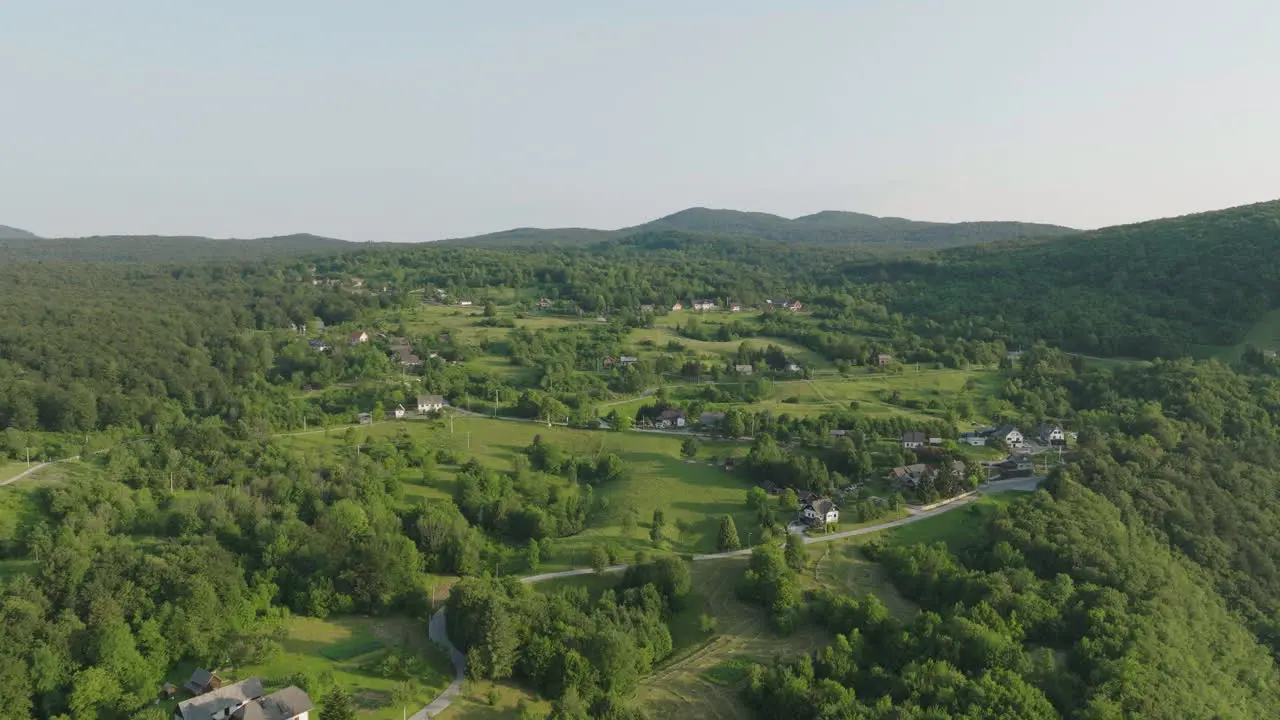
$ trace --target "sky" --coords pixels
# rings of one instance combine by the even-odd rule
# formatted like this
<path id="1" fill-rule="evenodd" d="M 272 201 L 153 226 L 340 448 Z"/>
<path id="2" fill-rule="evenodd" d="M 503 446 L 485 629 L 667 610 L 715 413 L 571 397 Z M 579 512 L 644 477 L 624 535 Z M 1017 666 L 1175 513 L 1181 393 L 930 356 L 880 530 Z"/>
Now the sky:
<path id="1" fill-rule="evenodd" d="M 124 233 L 256 237 L 305 231 L 349 240 L 422 241 L 521 227 L 624 227 L 694 206 L 770 212 L 792 217 L 825 209 L 939 221 L 1022 220 L 1089 228 L 1280 198 L 1280 4 L 1272 0 L 1072 0 L 763 1 L 751 0 L 328 1 L 8 0 L 0 3 L 0 222 L 50 237 Z"/>

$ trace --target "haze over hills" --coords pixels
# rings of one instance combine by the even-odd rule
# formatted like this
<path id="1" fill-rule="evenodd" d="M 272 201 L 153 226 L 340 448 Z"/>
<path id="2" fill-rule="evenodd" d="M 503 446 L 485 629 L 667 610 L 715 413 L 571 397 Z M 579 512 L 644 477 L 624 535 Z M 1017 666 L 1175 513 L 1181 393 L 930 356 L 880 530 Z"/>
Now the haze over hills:
<path id="1" fill-rule="evenodd" d="M 589 244 L 640 232 L 670 230 L 725 235 L 742 235 L 789 242 L 805 242 L 822 244 L 910 249 L 950 247 L 1002 240 L 1057 237 L 1079 231 L 1056 225 L 1010 221 L 940 223 L 839 211 L 825 211 L 793 219 L 765 213 L 703 208 L 697 206 L 645 223 L 615 230 L 576 228 L 522 228 L 477 236 L 440 241 L 452 244 L 476 246 L 504 246 L 527 243 L 566 245 Z"/>
<path id="2" fill-rule="evenodd" d="M 38 236 L 28 231 L 10 226 L 0 225 L 0 240 L 19 239 L 38 239 Z"/>
<path id="3" fill-rule="evenodd" d="M 373 244 L 346 241 L 304 233 L 255 239 L 218 239 L 196 236 L 117 235 L 76 238 L 38 238 L 33 235 L 0 239 L 0 261 L 37 261 L 120 262 L 129 263 L 152 262 L 245 261 L 303 255 L 311 253 L 339 252 L 368 247 Z"/>

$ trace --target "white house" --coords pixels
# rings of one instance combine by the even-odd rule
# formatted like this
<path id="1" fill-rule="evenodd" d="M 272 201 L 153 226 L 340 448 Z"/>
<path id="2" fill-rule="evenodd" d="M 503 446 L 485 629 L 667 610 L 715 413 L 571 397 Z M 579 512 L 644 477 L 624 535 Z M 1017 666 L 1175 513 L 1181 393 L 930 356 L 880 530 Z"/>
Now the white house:
<path id="1" fill-rule="evenodd" d="M 750 375 L 753 373 L 753 369 L 752 365 L 748 364 L 738 364 L 734 366 L 734 371 L 739 374 L 744 375 Z"/>
<path id="2" fill-rule="evenodd" d="M 422 414 L 430 412 L 437 412 L 443 409 L 445 405 L 444 398 L 440 395 L 422 395 L 417 397 L 417 413 Z"/>
<path id="3" fill-rule="evenodd" d="M 1007 447 L 1013 448 L 1022 446 L 1025 440 L 1023 433 L 1015 426 L 1006 424 L 1001 426 L 991 433 L 989 437 L 998 439 L 1003 441 Z"/>
<path id="4" fill-rule="evenodd" d="M 711 300 L 695 300 L 692 305 L 693 310 L 703 311 L 714 310 L 716 306 L 715 302 Z"/>
<path id="5" fill-rule="evenodd" d="M 395 419 L 403 419 L 406 414 L 406 410 L 403 405 L 399 404 L 392 410 L 387 414 Z"/>
<path id="6" fill-rule="evenodd" d="M 817 498 L 808 503 L 803 509 L 802 513 L 804 518 L 812 525 L 834 524 L 838 522 L 840 512 L 832 500 L 824 498 Z"/>
<path id="7" fill-rule="evenodd" d="M 656 427 L 663 428 L 677 427 L 682 429 L 686 424 L 686 415 L 683 411 L 676 409 L 667 409 L 660 412 L 654 423 Z"/>
<path id="8" fill-rule="evenodd" d="M 623 365 L 630 365 L 638 362 L 638 358 L 635 356 L 624 355 L 619 358 L 618 362 Z"/>
<path id="9" fill-rule="evenodd" d="M 984 435 L 978 433 L 968 432 L 960 434 L 959 441 L 977 447 L 985 446 L 987 439 Z"/>
<path id="10" fill-rule="evenodd" d="M 1062 428 L 1054 424 L 1046 423 L 1042 423 L 1036 427 L 1036 436 L 1044 443 L 1050 445 L 1064 445 L 1066 442 L 1066 435 Z"/>
<path id="11" fill-rule="evenodd" d="M 458 303 L 459 305 L 464 307 L 473 305 L 473 302 L 468 300 L 463 300 Z"/>
<path id="12" fill-rule="evenodd" d="M 368 342 L 369 336 L 367 332 L 360 331 L 349 335 L 349 341 L 351 345 Z"/>
<path id="13" fill-rule="evenodd" d="M 788 363 L 786 367 L 786 371 L 793 373 L 798 373 L 802 371 L 802 367 L 796 363 Z"/>
<path id="14" fill-rule="evenodd" d="M 917 449 L 925 446 L 928 439 L 927 435 L 923 432 L 919 431 L 910 431 L 903 433 L 900 439 L 900 444 L 903 449 Z"/>

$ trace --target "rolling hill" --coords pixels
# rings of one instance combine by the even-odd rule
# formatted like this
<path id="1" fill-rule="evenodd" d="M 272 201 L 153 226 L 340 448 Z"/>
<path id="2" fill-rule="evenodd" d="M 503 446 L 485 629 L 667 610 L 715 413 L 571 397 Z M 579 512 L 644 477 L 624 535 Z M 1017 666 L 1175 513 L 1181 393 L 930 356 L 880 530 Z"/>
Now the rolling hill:
<path id="1" fill-rule="evenodd" d="M 640 225 L 614 230 L 574 228 L 551 229 L 523 228 L 477 236 L 439 241 L 451 244 L 492 247 L 504 247 L 537 243 L 562 246 L 584 245 L 646 232 L 671 231 L 754 237 L 781 241 L 839 246 L 914 249 L 951 247 L 996 241 L 1057 237 L 1077 232 L 1070 228 L 1053 225 L 1005 221 L 950 223 L 929 222 L 836 211 L 825 211 L 793 219 L 765 213 L 699 208 L 690 208 Z"/>
<path id="2" fill-rule="evenodd" d="M 1201 354 L 1205 346 L 1231 346 L 1242 341 L 1258 321 L 1280 305 L 1280 200 L 1221 210 L 1100 229 L 1045 243 L 1000 243 L 946 250 L 929 255 L 884 262 L 849 263 L 845 274 L 857 281 L 885 284 L 895 310 L 954 324 L 958 332 L 977 333 L 984 327 L 1027 342 L 1037 339 L 1086 354 L 1148 358 Z"/>
<path id="3" fill-rule="evenodd" d="M 257 239 L 216 239 L 194 236 L 99 236 L 79 238 L 40 239 L 33 236 L 0 239 L 0 261 L 64 261 L 87 262 L 155 263 L 222 261 L 249 261 L 345 251 L 370 247 L 368 243 L 357 243 L 307 234 L 295 234 Z"/>
<path id="4" fill-rule="evenodd" d="M 38 239 L 38 236 L 28 231 L 4 225 L 0 225 L 0 240 L 19 239 Z"/>

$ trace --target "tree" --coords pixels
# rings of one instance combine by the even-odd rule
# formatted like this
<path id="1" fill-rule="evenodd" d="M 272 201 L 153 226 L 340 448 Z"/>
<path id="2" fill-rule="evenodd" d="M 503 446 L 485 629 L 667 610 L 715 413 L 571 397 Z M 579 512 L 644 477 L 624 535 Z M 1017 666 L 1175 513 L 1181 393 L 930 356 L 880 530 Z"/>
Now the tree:
<path id="1" fill-rule="evenodd" d="M 319 714 L 319 720 L 356 720 L 356 709 L 352 699 L 342 687 L 336 686 L 324 697 Z"/>
<path id="2" fill-rule="evenodd" d="M 495 317 L 497 313 L 495 305 L 492 301 L 486 301 L 483 308 L 483 316 L 487 318 Z"/>
<path id="3" fill-rule="evenodd" d="M 726 514 L 722 517 L 717 545 L 720 551 L 725 552 L 739 549 L 741 546 L 737 530 L 732 515 Z"/>
<path id="4" fill-rule="evenodd" d="M 758 521 L 761 525 L 768 526 L 772 524 L 772 514 L 768 494 L 761 488 L 757 486 L 747 491 L 746 498 L 746 503 L 749 509 L 756 513 Z"/>
<path id="5" fill-rule="evenodd" d="M 529 571 L 536 573 L 539 568 L 541 560 L 541 550 L 538 540 L 530 538 L 526 550 L 526 561 Z"/>
<path id="6" fill-rule="evenodd" d="M 788 533 L 787 539 L 785 545 L 784 555 L 787 566 L 793 570 L 799 572 L 805 567 L 807 558 L 802 536 L 797 533 Z"/>
<path id="7" fill-rule="evenodd" d="M 650 535 L 651 542 L 654 546 L 658 546 L 662 540 L 665 521 L 665 514 L 661 508 L 656 508 L 653 513 Z"/>
<path id="8" fill-rule="evenodd" d="M 700 443 L 697 438 L 691 436 L 686 438 L 682 443 L 681 448 L 681 455 L 687 458 L 694 458 L 697 454 L 700 447 Z"/>
<path id="9" fill-rule="evenodd" d="M 610 557 L 607 548 L 602 544 L 596 544 L 592 546 L 590 557 L 591 567 L 598 573 L 603 573 L 610 563 Z"/>
<path id="10" fill-rule="evenodd" d="M 787 512 L 797 512 L 799 509 L 798 493 L 793 488 L 785 488 L 782 493 L 780 500 L 780 509 Z"/>

